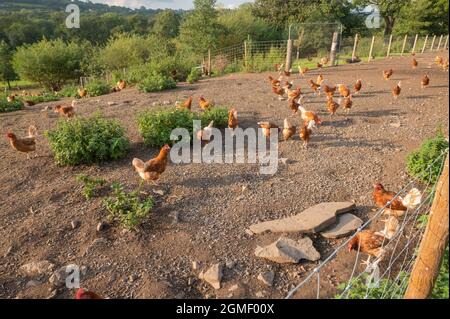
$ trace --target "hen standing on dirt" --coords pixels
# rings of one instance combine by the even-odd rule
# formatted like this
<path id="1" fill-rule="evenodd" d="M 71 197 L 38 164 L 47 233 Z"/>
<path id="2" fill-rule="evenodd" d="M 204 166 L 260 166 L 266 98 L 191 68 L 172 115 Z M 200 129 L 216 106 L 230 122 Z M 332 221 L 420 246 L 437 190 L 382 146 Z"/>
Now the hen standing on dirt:
<path id="1" fill-rule="evenodd" d="M 159 179 L 161 174 L 165 171 L 167 164 L 167 158 L 170 151 L 170 146 L 166 144 L 160 151 L 159 155 L 155 158 L 152 159 L 147 162 L 143 162 L 143 161 L 137 158 L 133 158 L 132 164 L 141 177 L 145 181 L 151 181 L 155 184 L 158 179 Z"/>
<path id="2" fill-rule="evenodd" d="M 16 150 L 23 153 L 26 153 L 28 159 L 30 158 L 29 155 L 30 152 L 34 152 L 36 149 L 36 135 L 37 131 L 35 126 L 30 126 L 28 130 L 28 136 L 24 138 L 18 138 L 14 133 L 10 132 L 7 133 L 7 137 L 9 140 L 11 146 Z"/>

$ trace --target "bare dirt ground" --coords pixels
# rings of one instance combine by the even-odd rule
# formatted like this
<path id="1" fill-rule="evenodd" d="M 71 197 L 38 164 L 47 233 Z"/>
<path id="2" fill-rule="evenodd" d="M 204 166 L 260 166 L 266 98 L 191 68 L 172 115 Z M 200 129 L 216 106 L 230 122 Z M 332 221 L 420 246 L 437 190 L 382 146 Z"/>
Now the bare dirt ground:
<path id="1" fill-rule="evenodd" d="M 363 82 L 362 94 L 354 97 L 354 107 L 348 116 L 340 110 L 334 118 L 328 118 L 324 96 L 313 96 L 304 79 L 294 76 L 295 81 L 306 93 L 305 104 L 307 108 L 319 112 L 325 123 L 315 132 L 308 150 L 303 149 L 299 137 L 279 145 L 280 156 L 289 160 L 272 176 L 259 175 L 259 164 L 206 164 L 170 165 L 160 181 L 164 195 L 155 195 L 156 205 L 149 219 L 135 232 L 123 231 L 118 224 L 98 233 L 95 226 L 106 217 L 101 198 L 87 201 L 80 194 L 80 186 L 74 179 L 78 173 L 104 178 L 109 182 L 121 182 L 130 190 L 136 188 L 140 181 L 130 164 L 133 158 L 149 159 L 159 151 L 143 146 L 136 121 L 138 111 L 153 108 L 153 104 L 203 95 L 221 105 L 238 108 L 241 127 L 257 127 L 256 121 L 270 120 L 282 125 L 283 119 L 292 115 L 285 102 L 280 102 L 271 92 L 267 78 L 268 74 L 235 74 L 206 80 L 194 85 L 181 85 L 175 90 L 152 94 L 141 94 L 134 89 L 80 101 L 77 114 L 84 116 L 100 110 L 105 116 L 118 119 L 126 128 L 133 145 L 127 158 L 95 166 L 60 167 L 55 164 L 48 144 L 42 133 L 55 127 L 58 118 L 46 116 L 42 109 L 55 103 L 42 104 L 17 112 L 1 114 L 0 132 L 11 129 L 23 135 L 30 124 L 36 125 L 41 134 L 38 144 L 39 157 L 29 160 L 11 149 L 5 137 L 0 142 L 0 298 L 71 298 L 74 292 L 64 288 L 55 289 L 48 281 L 49 274 L 29 279 L 18 271 L 20 266 L 31 261 L 48 260 L 58 268 L 70 264 L 86 267 L 81 280 L 82 286 L 111 298 L 256 298 L 283 298 L 292 287 L 300 282 L 317 263 L 303 261 L 295 265 L 279 265 L 254 257 L 255 246 L 270 243 L 280 235 L 267 234 L 251 237 L 244 230 L 253 223 L 293 215 L 313 205 L 326 201 L 355 201 L 358 207 L 357 215 L 366 221 L 372 213 L 372 183 L 378 180 L 392 190 L 399 190 L 408 179 L 404 166 L 406 155 L 426 138 L 432 136 L 440 123 L 448 135 L 448 74 L 433 64 L 434 54 L 418 55 L 419 67 L 412 71 L 409 56 L 326 69 L 321 71 L 329 84 L 342 83 L 352 86 L 359 77 Z M 339 283 L 348 279 L 355 257 L 355 252 L 338 254 L 323 278 L 322 297 L 332 297 Z M 218 262 L 236 264 L 225 269 L 221 290 L 216 290 L 197 278 L 199 271 L 191 269 L 194 260 L 203 268 Z M 343 240 L 327 240 L 314 235 L 312 240 L 324 259 Z M 264 270 L 275 271 L 274 287 L 265 287 L 256 277 Z M 390 90 L 401 79 L 403 86 L 402 96 L 394 102 Z M 423 91 L 420 87 L 420 80 L 427 71 L 432 84 Z M 382 69 L 394 68 L 392 81 L 382 80 Z M 73 219 L 82 222 L 77 229 L 70 228 Z M 179 211 L 180 221 L 174 224 L 172 214 Z M 297 297 L 316 297 L 312 289 L 310 294 L 302 294 Z M 318 71 L 313 71 L 306 79 L 317 77 Z M 229 287 L 239 284 L 239 289 L 230 292 Z M 296 234 L 286 234 L 291 239 L 301 238 Z M 293 121 L 300 124 L 298 115 Z M 107 106 L 112 101 L 118 105 Z"/>

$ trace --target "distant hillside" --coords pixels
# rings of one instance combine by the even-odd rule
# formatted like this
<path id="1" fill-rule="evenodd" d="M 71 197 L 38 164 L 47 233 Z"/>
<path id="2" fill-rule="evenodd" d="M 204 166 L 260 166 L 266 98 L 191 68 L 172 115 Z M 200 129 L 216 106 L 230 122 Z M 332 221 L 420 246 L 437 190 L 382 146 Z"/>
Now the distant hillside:
<path id="1" fill-rule="evenodd" d="M 154 13 L 158 11 L 150 9 L 143 8 L 135 10 L 126 7 L 112 6 L 104 4 L 80 1 L 60 0 L 16 0 L 12 1 L 4 0 L 0 0 L 0 11 L 14 12 L 23 10 L 40 11 L 58 11 L 65 10 L 66 6 L 71 3 L 77 4 L 82 11 L 93 11 L 99 13 L 113 12 L 122 14 L 145 13 Z"/>

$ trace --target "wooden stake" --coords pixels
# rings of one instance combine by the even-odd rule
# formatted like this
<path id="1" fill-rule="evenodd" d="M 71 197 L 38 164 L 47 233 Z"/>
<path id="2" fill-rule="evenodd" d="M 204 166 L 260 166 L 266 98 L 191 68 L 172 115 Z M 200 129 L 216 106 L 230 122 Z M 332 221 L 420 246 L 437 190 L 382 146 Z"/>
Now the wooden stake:
<path id="1" fill-rule="evenodd" d="M 339 39 L 339 34 L 338 32 L 334 32 L 333 35 L 331 48 L 330 53 L 330 64 L 331 66 L 335 66 L 336 63 L 337 51 Z"/>
<path id="2" fill-rule="evenodd" d="M 449 37 L 449 35 L 447 35 L 444 45 L 443 50 L 446 50 L 447 48 Z"/>
<path id="3" fill-rule="evenodd" d="M 375 37 L 374 35 L 372 38 L 371 47 L 370 45 L 370 50 L 368 60 L 369 63 L 372 59 L 372 54 L 374 45 Z"/>
<path id="4" fill-rule="evenodd" d="M 212 70 L 211 55 L 211 49 L 208 49 L 208 76 L 210 77 L 212 76 L 211 72 L 212 74 L 211 70 L 212 72 L 211 68 Z"/>
<path id="5" fill-rule="evenodd" d="M 438 51 L 439 51 L 442 43 L 443 37 L 443 35 L 441 35 L 439 39 L 437 50 Z"/>
<path id="6" fill-rule="evenodd" d="M 392 43 L 393 36 L 391 33 L 389 40 L 389 42 L 387 52 L 386 58 L 389 58 L 390 56 L 391 47 Z"/>
<path id="7" fill-rule="evenodd" d="M 436 39 L 436 35 L 434 35 L 432 41 L 431 45 L 430 52 L 433 52 L 434 44 Z"/>
<path id="8" fill-rule="evenodd" d="M 424 41 L 423 49 L 422 47 L 422 52 L 420 53 L 424 53 L 426 48 L 427 42 L 429 36 L 427 34 Z"/>
<path id="9" fill-rule="evenodd" d="M 285 71 L 288 72 L 291 70 L 292 66 L 292 54 L 293 44 L 293 40 L 289 39 L 287 42 L 287 49 L 285 67 Z"/>
<path id="10" fill-rule="evenodd" d="M 408 35 L 405 35 L 402 47 L 401 56 L 402 56 L 404 55 L 404 51 L 406 46 Z"/>
<path id="11" fill-rule="evenodd" d="M 354 41 L 354 45 L 352 55 L 352 59 L 353 61 L 356 57 L 356 53 L 358 41 L 358 34 L 356 34 L 355 37 Z"/>
<path id="12" fill-rule="evenodd" d="M 419 251 L 409 281 L 408 287 L 404 296 L 405 299 L 425 299 L 430 297 L 439 272 L 443 255 L 448 243 L 449 229 L 448 197 L 449 195 L 449 158 L 447 153 L 447 156 L 443 171 L 437 185 L 434 200 L 430 212 L 428 224 L 426 228 L 425 233 L 420 244 Z"/>
<path id="13" fill-rule="evenodd" d="M 413 43 L 412 53 L 415 53 L 416 47 L 418 40 L 419 35 L 417 33 L 415 36 L 414 45 Z"/>
<path id="14" fill-rule="evenodd" d="M 244 41 L 244 65 L 247 69 L 248 65 L 248 60 L 247 62 L 248 57 L 247 46 L 247 41 Z"/>

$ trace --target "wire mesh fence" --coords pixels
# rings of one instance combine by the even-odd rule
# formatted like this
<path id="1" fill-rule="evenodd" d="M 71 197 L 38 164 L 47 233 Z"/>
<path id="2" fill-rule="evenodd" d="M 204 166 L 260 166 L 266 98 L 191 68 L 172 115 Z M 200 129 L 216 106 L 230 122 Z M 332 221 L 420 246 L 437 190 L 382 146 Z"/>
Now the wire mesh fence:
<path id="1" fill-rule="evenodd" d="M 448 152 L 448 150 L 443 153 L 420 175 L 413 178 L 382 208 L 378 209 L 372 217 L 368 220 L 351 236 L 342 242 L 314 269 L 289 291 L 286 298 L 318 298 L 359 299 L 398 299 L 403 298 L 415 260 L 420 242 L 425 230 L 436 188 L 437 183 L 432 172 L 437 166 L 441 175 Z M 380 253 L 370 262 L 363 266 L 360 261 L 368 256 L 367 250 L 362 249 L 362 240 L 358 241 L 356 252 L 349 252 L 349 243 L 355 243 L 353 239 L 368 231 L 382 238 L 381 244 L 377 245 Z M 328 283 L 329 274 L 334 272 L 336 262 L 342 262 L 348 254 L 353 254 L 350 261 L 343 261 L 348 268 L 345 279 L 337 288 Z M 421 194 L 420 201 L 416 203 L 415 207 L 411 207 L 401 214 L 391 209 L 392 202 L 397 199 L 408 198 L 408 194 L 415 194 L 418 189 Z M 373 225 L 381 221 L 385 228 L 368 230 Z"/>
<path id="2" fill-rule="evenodd" d="M 311 24 L 294 25 L 290 29 L 290 38 L 292 42 L 292 50 L 288 52 L 288 40 L 260 41 L 249 40 L 233 46 L 210 51 L 210 56 L 205 57 L 204 62 L 205 66 L 210 66 L 212 74 L 220 74 L 244 71 L 245 72 L 259 72 L 275 70 L 275 65 L 283 65 L 287 59 L 287 55 L 290 53 L 294 72 L 299 64 L 304 67 L 315 68 L 322 58 L 329 57 L 332 45 L 333 34 L 337 33 L 339 37 L 336 53 L 337 57 L 337 65 L 349 62 L 353 55 L 360 61 L 367 61 L 392 56 L 409 55 L 413 53 L 424 53 L 448 50 L 448 35 L 430 35 L 426 36 L 412 35 L 377 36 L 371 37 L 357 37 L 355 46 L 355 37 L 343 37 L 341 24 Z"/>

